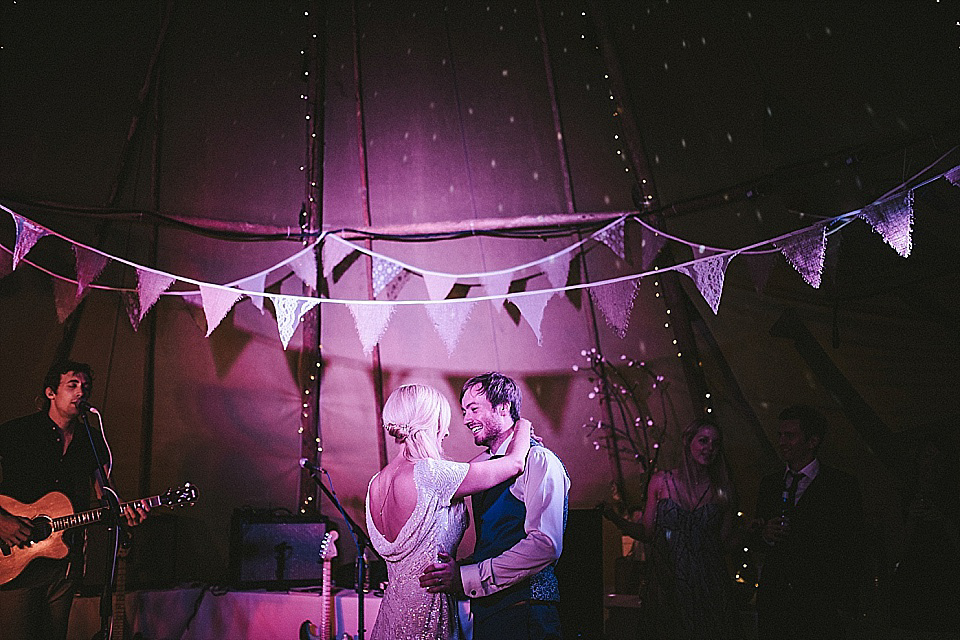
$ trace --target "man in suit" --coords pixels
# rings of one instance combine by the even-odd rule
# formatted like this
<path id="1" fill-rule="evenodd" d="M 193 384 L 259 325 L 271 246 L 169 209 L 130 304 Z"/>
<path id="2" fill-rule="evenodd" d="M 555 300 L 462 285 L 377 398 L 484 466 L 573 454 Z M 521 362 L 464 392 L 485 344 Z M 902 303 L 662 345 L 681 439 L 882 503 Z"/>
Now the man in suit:
<path id="1" fill-rule="evenodd" d="M 845 628 L 857 611 L 858 587 L 856 556 L 863 522 L 861 494 L 856 479 L 847 473 L 821 463 L 817 455 L 827 429 L 827 421 L 820 412 L 810 406 L 796 405 L 785 409 L 779 414 L 778 448 L 787 470 L 763 477 L 759 488 L 757 508 L 762 541 L 756 546 L 764 553 L 757 595 L 759 640 L 775 639 L 843 638 Z"/>
<path id="2" fill-rule="evenodd" d="M 425 568 L 419 583 L 429 591 L 464 594 L 470 598 L 474 640 L 560 640 L 559 589 L 553 569 L 560 556 L 567 513 L 567 499 L 570 481 L 559 458 L 539 442 L 532 441 L 523 471 L 520 476 L 473 496 L 476 542 L 473 557 L 460 565 L 447 555 Z M 513 380 L 499 373 L 493 372 L 471 378 L 462 386 L 461 399 L 465 425 L 473 434 L 475 443 L 488 449 L 478 459 L 504 454 L 520 415 L 521 392 Z"/>

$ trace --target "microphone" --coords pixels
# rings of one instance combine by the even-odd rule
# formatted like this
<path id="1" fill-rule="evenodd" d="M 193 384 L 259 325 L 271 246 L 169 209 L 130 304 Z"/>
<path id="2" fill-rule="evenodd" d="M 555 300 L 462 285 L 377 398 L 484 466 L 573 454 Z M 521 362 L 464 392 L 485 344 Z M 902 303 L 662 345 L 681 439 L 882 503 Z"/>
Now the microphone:
<path id="1" fill-rule="evenodd" d="M 82 411 L 87 412 L 85 411 L 90 411 L 94 413 L 98 413 L 97 409 L 90 404 L 86 399 L 82 399 L 76 403 L 77 407 Z"/>
<path id="2" fill-rule="evenodd" d="M 299 459 L 299 466 L 304 469 L 314 472 L 319 473 L 324 473 L 327 471 L 325 469 L 311 462 L 305 457 Z"/>

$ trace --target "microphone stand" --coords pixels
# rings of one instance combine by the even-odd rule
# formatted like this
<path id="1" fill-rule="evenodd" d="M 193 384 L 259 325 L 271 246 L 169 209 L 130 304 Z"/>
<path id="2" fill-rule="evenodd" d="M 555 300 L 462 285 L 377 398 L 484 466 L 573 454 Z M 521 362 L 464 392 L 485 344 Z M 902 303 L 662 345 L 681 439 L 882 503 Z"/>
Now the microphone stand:
<path id="1" fill-rule="evenodd" d="M 93 455 L 97 466 L 94 472 L 95 479 L 101 490 L 101 499 L 105 502 L 108 515 L 106 519 L 107 531 L 113 534 L 109 536 L 110 551 L 107 556 L 107 574 L 103 590 L 101 594 L 99 611 L 101 619 L 101 628 L 95 637 L 108 640 L 112 637 L 113 610 L 112 596 L 115 588 L 117 555 L 119 543 L 119 521 L 121 510 L 118 496 L 111 485 L 103 462 L 95 442 L 86 411 L 81 411 L 79 416 L 86 431 Z"/>
<path id="2" fill-rule="evenodd" d="M 365 631 L 364 626 L 364 595 L 363 588 L 366 572 L 366 566 L 364 556 L 365 550 L 369 548 L 379 559 L 384 560 L 374 549 L 368 536 L 363 530 L 345 511 L 334 493 L 324 485 L 317 469 L 305 467 L 309 472 L 311 477 L 337 509 L 343 518 L 349 530 L 357 548 L 356 570 L 356 582 L 355 589 L 358 599 L 358 631 L 357 640 L 363 640 Z M 324 469 L 322 473 L 327 473 Z"/>

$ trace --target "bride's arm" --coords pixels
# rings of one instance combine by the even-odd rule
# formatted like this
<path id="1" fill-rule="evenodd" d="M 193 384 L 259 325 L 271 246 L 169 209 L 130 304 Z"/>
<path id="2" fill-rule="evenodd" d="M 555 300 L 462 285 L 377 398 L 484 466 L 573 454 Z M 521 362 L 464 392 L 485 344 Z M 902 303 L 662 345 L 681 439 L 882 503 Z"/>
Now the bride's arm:
<path id="1" fill-rule="evenodd" d="M 454 495 L 455 500 L 490 488 L 521 473 L 530 447 L 532 425 L 528 420 L 520 418 L 515 425 L 513 437 L 503 457 L 469 464 L 469 470 Z"/>

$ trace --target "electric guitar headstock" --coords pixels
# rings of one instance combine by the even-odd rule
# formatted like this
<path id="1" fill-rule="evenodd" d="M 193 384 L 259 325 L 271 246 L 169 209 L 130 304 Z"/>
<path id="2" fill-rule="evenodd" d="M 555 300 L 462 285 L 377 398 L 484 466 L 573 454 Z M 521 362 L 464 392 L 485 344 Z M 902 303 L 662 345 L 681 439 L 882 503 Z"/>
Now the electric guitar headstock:
<path id="1" fill-rule="evenodd" d="M 338 553 L 335 543 L 338 538 L 338 532 L 332 529 L 325 534 L 320 546 L 319 557 L 321 561 L 331 561 Z"/>

